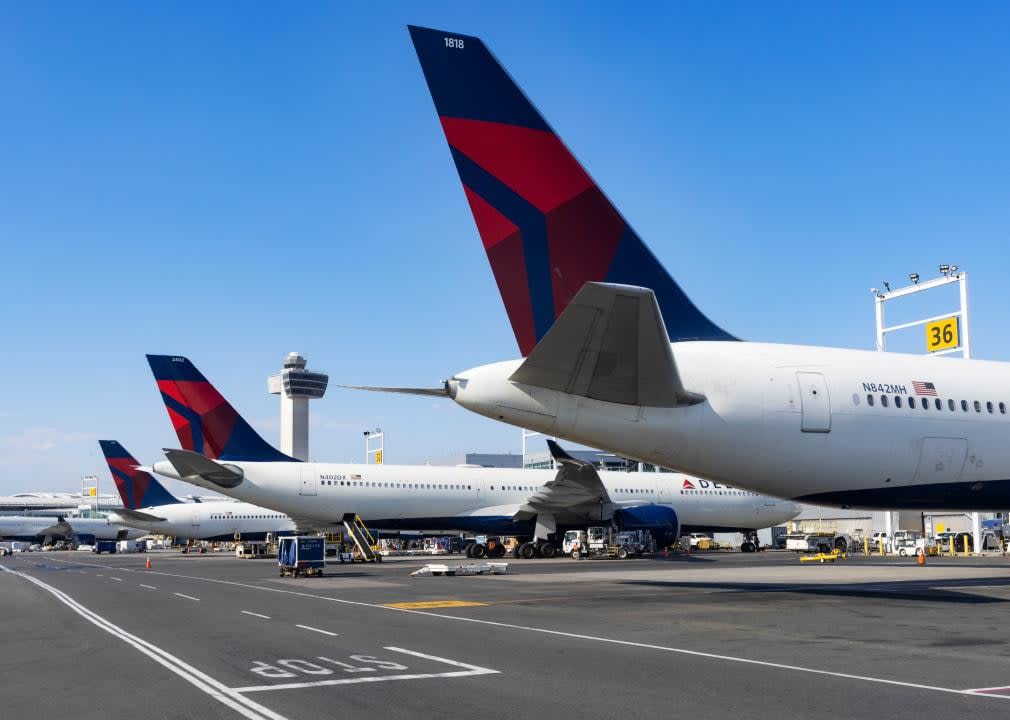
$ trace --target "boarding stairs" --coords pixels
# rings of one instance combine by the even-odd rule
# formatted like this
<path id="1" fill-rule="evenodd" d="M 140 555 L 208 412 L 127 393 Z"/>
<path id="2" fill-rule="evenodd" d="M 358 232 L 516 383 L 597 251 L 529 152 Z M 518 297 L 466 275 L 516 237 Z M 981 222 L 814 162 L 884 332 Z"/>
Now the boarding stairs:
<path id="1" fill-rule="evenodd" d="M 348 513 L 344 515 L 342 522 L 347 533 L 353 540 L 360 554 L 360 559 L 365 562 L 381 562 L 382 556 L 377 553 L 375 549 L 376 544 L 375 540 L 359 516 L 354 513 Z"/>

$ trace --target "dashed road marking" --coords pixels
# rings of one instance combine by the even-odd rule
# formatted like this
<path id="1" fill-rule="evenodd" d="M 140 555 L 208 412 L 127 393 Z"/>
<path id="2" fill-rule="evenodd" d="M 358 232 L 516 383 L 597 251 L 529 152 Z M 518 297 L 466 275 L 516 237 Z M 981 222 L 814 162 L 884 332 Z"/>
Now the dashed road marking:
<path id="1" fill-rule="evenodd" d="M 432 600 L 428 601 L 421 601 L 390 603 L 385 603 L 383 606 L 396 609 L 417 610 L 427 609 L 446 608 L 480 606 L 485 606 L 491 604 L 487 602 L 456 600 Z"/>
<path id="2" fill-rule="evenodd" d="M 69 608 L 89 622 L 133 647 L 164 667 L 193 685 L 205 693 L 239 713 L 250 720 L 286 720 L 285 717 L 251 700 L 161 648 L 137 636 L 131 634 L 85 607 L 64 592 L 29 575 L 0 566 L 2 570 L 19 576 L 48 592 Z"/>
<path id="3" fill-rule="evenodd" d="M 122 579 L 114 576 L 110 576 L 110 579 L 113 580 L 121 582 L 123 581 Z"/>
<path id="4" fill-rule="evenodd" d="M 140 584 L 140 587 L 142 587 L 153 590 L 157 590 L 158 589 L 154 586 L 144 584 Z"/>
<path id="5" fill-rule="evenodd" d="M 172 594 L 174 594 L 180 597 L 196 601 L 200 601 L 200 598 L 195 597 L 176 592 Z"/>
<path id="6" fill-rule="evenodd" d="M 257 617 L 264 619 L 271 619 L 271 617 L 266 615 L 249 611 L 243 610 L 240 613 Z"/>
<path id="7" fill-rule="evenodd" d="M 1010 696 L 1004 696 L 972 690 L 960 689 L 845 673 L 829 670 L 778 663 L 737 656 L 733 656 L 681 648 L 643 643 L 615 638 L 602 637 L 495 621 L 464 616 L 448 615 L 411 609 L 396 608 L 378 604 L 332 597 L 306 592 L 205 577 L 152 571 L 152 574 L 260 590 L 316 599 L 322 601 L 394 612 L 399 612 L 456 622 L 466 622 L 487 626 L 621 646 L 634 647 L 714 660 L 856 681 L 967 696 L 979 696 L 997 699 L 1010 699 Z M 823 588 L 837 588 L 837 585 L 824 585 Z"/>
<path id="8" fill-rule="evenodd" d="M 296 624 L 296 627 L 312 631 L 330 636 L 338 636 L 338 634 L 333 632 L 309 626 L 306 625 Z"/>

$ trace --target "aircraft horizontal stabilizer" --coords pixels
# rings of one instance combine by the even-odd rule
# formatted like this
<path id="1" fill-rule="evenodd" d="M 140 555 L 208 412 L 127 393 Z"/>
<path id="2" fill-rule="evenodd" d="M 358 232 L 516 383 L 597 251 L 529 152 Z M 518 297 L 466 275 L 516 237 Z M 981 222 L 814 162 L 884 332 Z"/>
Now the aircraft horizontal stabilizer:
<path id="1" fill-rule="evenodd" d="M 393 387 L 356 386 L 350 385 L 340 385 L 346 389 L 350 389 L 368 391 L 414 395 L 427 396 L 443 397 L 450 398 L 450 392 L 446 386 L 439 388 L 415 388 Z"/>
<path id="2" fill-rule="evenodd" d="M 703 397 L 685 390 L 678 374 L 665 324 L 653 291 L 640 287 L 590 282 L 585 284 L 523 363 L 510 377 L 511 381 L 617 404 L 659 407 L 674 407 L 692 405 L 702 401 Z"/>
<path id="3" fill-rule="evenodd" d="M 124 521 L 157 522 L 165 522 L 166 518 L 156 516 L 152 514 L 136 510 L 124 509 L 116 509 L 113 514 Z"/>
<path id="4" fill-rule="evenodd" d="M 241 483 L 243 476 L 241 469 L 231 465 L 222 464 L 208 458 L 196 452 L 177 449 L 164 449 L 167 459 L 181 478 L 196 476 L 225 488 L 232 488 Z"/>

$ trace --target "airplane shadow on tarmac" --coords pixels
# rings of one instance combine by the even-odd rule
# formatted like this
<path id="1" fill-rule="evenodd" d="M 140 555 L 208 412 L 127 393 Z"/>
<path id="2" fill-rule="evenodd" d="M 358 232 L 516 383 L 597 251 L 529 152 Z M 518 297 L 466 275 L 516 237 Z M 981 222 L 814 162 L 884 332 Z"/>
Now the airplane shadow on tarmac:
<path id="1" fill-rule="evenodd" d="M 1010 602 L 1010 598 L 1003 598 L 957 591 L 976 587 L 1010 589 L 1010 578 L 976 578 L 972 579 L 923 580 L 911 581 L 877 582 L 862 584 L 826 584 L 812 585 L 780 583 L 688 582 L 666 581 L 623 581 L 624 585 L 677 589 L 699 589 L 758 594 L 765 593 L 786 593 L 815 596 L 874 599 L 959 604 L 997 604 Z"/>

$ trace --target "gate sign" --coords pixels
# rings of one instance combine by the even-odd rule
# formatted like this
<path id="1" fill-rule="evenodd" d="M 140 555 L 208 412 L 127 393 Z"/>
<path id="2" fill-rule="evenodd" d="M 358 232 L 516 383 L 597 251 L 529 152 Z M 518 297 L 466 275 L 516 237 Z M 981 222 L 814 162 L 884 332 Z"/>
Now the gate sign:
<path id="1" fill-rule="evenodd" d="M 959 319 L 956 315 L 926 324 L 926 346 L 928 352 L 935 352 L 959 347 Z"/>

